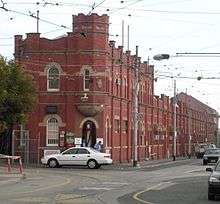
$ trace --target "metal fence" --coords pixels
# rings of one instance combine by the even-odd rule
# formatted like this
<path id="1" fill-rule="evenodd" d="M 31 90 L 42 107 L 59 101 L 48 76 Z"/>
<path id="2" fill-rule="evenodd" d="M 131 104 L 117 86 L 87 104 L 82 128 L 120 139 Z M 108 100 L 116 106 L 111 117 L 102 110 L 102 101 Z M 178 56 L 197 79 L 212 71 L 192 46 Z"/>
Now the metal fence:
<path id="1" fill-rule="evenodd" d="M 27 130 L 14 130 L 12 136 L 12 155 L 21 156 L 23 161 L 24 165 L 27 166 L 31 164 L 39 165 L 40 157 L 40 150 L 39 145 L 40 147 L 40 141 L 39 137 L 33 139 L 32 137 L 30 140 L 29 135 L 29 131 Z"/>

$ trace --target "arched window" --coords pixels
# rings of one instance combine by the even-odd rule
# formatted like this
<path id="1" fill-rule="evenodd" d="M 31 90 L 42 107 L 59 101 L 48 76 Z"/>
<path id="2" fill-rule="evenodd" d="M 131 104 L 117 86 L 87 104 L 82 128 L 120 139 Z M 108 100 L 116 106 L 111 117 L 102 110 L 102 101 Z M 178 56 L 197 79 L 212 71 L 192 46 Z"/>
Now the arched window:
<path id="1" fill-rule="evenodd" d="M 48 118 L 47 125 L 47 146 L 58 146 L 59 132 L 58 120 L 55 118 L 50 118 L 49 120 Z"/>
<path id="2" fill-rule="evenodd" d="M 89 90 L 90 80 L 90 70 L 89 69 L 85 69 L 84 72 L 84 90 Z"/>
<path id="3" fill-rule="evenodd" d="M 144 145 L 145 143 L 144 144 L 145 138 L 145 131 L 144 124 L 142 121 L 139 125 L 139 129 L 140 133 L 139 131 L 140 137 L 140 139 L 139 143 L 140 145 Z"/>
<path id="4" fill-rule="evenodd" d="M 127 79 L 128 78 L 124 77 L 124 92 L 125 96 L 124 94 L 125 98 L 127 98 Z"/>
<path id="5" fill-rule="evenodd" d="M 55 66 L 54 65 L 52 66 L 48 69 L 47 78 L 47 89 L 50 91 L 58 91 L 59 89 L 60 76 L 59 69 Z"/>

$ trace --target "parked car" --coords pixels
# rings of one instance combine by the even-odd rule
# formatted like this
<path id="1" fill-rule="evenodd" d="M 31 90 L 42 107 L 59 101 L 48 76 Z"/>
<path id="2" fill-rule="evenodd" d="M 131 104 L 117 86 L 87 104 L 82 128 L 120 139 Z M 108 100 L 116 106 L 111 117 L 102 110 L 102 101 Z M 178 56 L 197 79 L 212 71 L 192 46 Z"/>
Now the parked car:
<path id="1" fill-rule="evenodd" d="M 204 156 L 203 157 L 203 165 L 207 165 L 209 163 L 215 163 L 219 160 L 220 156 L 220 148 L 210 148 L 212 149 L 207 149 L 205 152 Z"/>
<path id="2" fill-rule="evenodd" d="M 112 162 L 111 155 L 106 153 L 102 153 L 92 148 L 88 147 L 73 147 L 61 152 L 63 153 L 48 155 L 46 156 L 41 159 L 42 164 L 48 165 L 50 168 L 54 168 L 59 166 L 68 165 L 81 165 L 88 166 L 88 168 L 93 169 L 98 168 L 102 165 L 107 165 L 112 164 Z"/>
<path id="3" fill-rule="evenodd" d="M 216 195 L 220 195 L 220 161 L 218 161 L 214 168 L 206 168 L 206 171 L 212 172 L 211 173 L 208 180 L 208 199 L 210 200 L 214 200 Z"/>
<path id="4" fill-rule="evenodd" d="M 209 149 L 216 148 L 216 145 L 211 143 L 212 144 L 204 143 L 197 143 L 199 144 L 195 144 L 195 156 L 198 158 L 203 158 L 204 155 L 206 150 Z"/>
<path id="5" fill-rule="evenodd" d="M 195 154 L 197 158 L 203 158 L 205 152 L 208 146 L 206 143 L 198 143 L 200 144 L 196 144 L 195 147 Z"/>

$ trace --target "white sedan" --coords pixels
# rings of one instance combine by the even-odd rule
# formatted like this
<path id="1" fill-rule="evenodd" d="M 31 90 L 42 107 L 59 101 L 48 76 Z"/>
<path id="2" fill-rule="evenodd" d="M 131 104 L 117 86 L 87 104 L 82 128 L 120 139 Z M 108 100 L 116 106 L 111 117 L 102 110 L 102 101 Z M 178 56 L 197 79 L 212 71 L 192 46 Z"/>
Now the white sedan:
<path id="1" fill-rule="evenodd" d="M 112 159 L 110 158 L 111 156 L 110 154 L 104 153 L 99 152 L 92 148 L 88 147 L 72 147 L 58 154 L 54 154 L 48 155 L 42 158 L 41 160 L 42 164 L 48 165 L 51 168 L 53 168 L 64 165 L 81 165 L 88 166 L 88 168 L 93 169 L 98 168 L 102 165 L 107 165 L 112 164 Z"/>

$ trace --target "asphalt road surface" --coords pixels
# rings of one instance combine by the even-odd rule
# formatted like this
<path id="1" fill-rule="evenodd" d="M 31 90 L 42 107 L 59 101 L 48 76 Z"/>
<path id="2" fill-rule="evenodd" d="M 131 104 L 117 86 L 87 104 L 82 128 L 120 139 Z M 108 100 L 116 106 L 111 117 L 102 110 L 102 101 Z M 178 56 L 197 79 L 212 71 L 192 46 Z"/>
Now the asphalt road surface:
<path id="1" fill-rule="evenodd" d="M 118 199 L 120 204 L 138 204 L 143 203 L 148 204 L 152 203 L 159 204 L 172 204 L 170 203 L 177 204 L 211 204 L 215 203 L 212 201 L 208 201 L 207 194 L 207 177 L 189 177 L 191 178 L 176 179 L 162 182 L 149 188 L 142 191 L 133 193 L 128 195 L 126 195 Z M 220 201 L 219 197 L 215 199 L 217 204 Z"/>
<path id="2" fill-rule="evenodd" d="M 215 203 L 207 200 L 207 182 L 208 172 L 205 172 L 205 167 L 201 165 L 201 160 L 192 159 L 188 160 L 159 164 L 154 164 L 140 168 L 119 169 L 109 168 L 103 168 L 95 170 L 91 170 L 86 168 L 71 167 L 54 169 L 44 168 L 35 168 L 26 170 L 26 178 L 18 181 L 5 182 L 5 180 L 0 181 L 0 204 L 81 204 L 79 203 L 88 204 L 142 204 L 140 203 L 149 204 L 153 203 L 156 204 L 191 204 Z"/>

